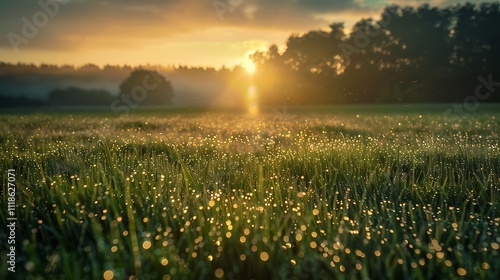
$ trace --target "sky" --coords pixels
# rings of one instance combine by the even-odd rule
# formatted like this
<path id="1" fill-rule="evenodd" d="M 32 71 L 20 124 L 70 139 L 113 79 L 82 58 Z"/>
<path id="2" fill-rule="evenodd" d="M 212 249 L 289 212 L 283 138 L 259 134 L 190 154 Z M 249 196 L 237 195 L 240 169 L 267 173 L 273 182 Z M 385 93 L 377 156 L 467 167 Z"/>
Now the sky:
<path id="1" fill-rule="evenodd" d="M 26 1 L 0 0 L 0 61 L 14 63 L 42 63 L 62 65 L 67 64 L 79 66 L 89 63 L 100 65 L 175 65 L 229 67 L 242 63 L 250 52 L 265 49 L 272 44 L 283 45 L 291 34 L 327 28 L 332 22 L 345 22 L 347 29 L 361 18 L 378 17 L 386 5 L 414 6 L 427 3 L 433 6 L 449 6 L 453 4 L 467 2 L 458 0 L 247 0 L 36 0 Z M 471 4 L 481 0 L 469 0 Z"/>

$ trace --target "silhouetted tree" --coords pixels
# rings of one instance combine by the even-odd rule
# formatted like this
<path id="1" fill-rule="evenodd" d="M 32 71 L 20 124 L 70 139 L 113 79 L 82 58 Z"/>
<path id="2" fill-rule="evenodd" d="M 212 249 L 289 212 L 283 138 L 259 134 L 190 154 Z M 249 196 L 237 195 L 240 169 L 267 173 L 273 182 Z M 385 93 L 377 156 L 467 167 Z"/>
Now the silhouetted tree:
<path id="1" fill-rule="evenodd" d="M 303 104 L 348 103 L 429 102 L 452 102 L 463 101 L 466 97 L 474 94 L 478 83 L 478 76 L 500 73 L 500 37 L 496 29 L 500 24 L 500 3 L 485 4 L 476 5 L 468 4 L 454 6 L 453 8 L 436 8 L 426 4 L 416 8 L 393 5 L 386 7 L 380 20 L 362 19 L 354 25 L 352 33 L 345 36 L 342 24 L 333 24 L 330 31 L 311 31 L 301 35 L 293 35 L 288 39 L 286 48 L 281 55 L 272 47 L 266 52 L 258 52 L 252 58 L 258 66 L 257 81 L 259 89 L 265 89 L 266 95 L 261 100 L 264 104 L 271 105 L 292 101 Z M 486 101 L 491 102 L 500 100 L 500 97 L 491 95 Z M 490 87 L 497 82 L 490 82 Z"/>
<path id="2" fill-rule="evenodd" d="M 120 96 L 125 100 L 130 100 L 137 105 L 150 106 L 166 105 L 171 103 L 174 92 L 170 82 L 155 71 L 139 70 L 134 70 L 127 79 L 120 84 Z"/>

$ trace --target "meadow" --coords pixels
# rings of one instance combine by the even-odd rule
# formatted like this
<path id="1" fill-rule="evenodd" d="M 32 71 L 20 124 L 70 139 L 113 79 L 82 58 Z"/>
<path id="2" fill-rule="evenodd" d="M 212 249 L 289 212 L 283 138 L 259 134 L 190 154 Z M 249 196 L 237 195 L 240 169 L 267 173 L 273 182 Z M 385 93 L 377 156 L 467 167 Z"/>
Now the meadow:
<path id="1" fill-rule="evenodd" d="M 200 110 L 137 112 L 126 115 L 98 112 L 0 113 L 0 165 L 2 186 L 6 186 L 8 169 L 15 169 L 17 188 L 17 279 L 370 279 L 496 279 L 500 273 L 500 114 L 499 105 L 483 105 L 473 114 L 448 118 L 442 112 L 451 106 L 414 105 L 410 106 L 353 106 L 312 109 L 264 110 L 257 114 Z M 0 279 L 12 279 L 6 263 L 6 231 L 1 230 Z M 4 191 L 0 220 L 7 225 L 6 195 Z"/>

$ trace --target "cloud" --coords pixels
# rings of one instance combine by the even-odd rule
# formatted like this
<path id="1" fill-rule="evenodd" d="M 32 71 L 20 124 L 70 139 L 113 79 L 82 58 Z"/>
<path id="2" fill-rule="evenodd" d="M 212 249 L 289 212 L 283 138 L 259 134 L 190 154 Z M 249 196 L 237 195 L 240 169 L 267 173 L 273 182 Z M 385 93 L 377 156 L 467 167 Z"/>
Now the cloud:
<path id="1" fill-rule="evenodd" d="M 314 15 L 320 12 L 331 11 L 341 11 L 355 8 L 360 6 L 354 1 L 302 0 L 275 0 L 271 1 L 257 0 L 239 0 L 239 4 L 232 9 L 223 11 L 223 19 L 221 20 L 213 4 L 216 1 L 224 2 L 233 0 L 208 0 L 204 1 L 158 0 L 139 1 L 133 0 L 60 0 L 67 4 L 60 4 L 56 15 L 48 18 L 47 24 L 39 28 L 37 35 L 24 48 L 78 49 L 81 37 L 98 47 L 108 47 L 113 44 L 120 45 L 135 45 L 134 41 L 139 43 L 160 38 L 173 38 L 177 35 L 215 28 L 240 28 L 284 30 L 302 30 L 326 24 L 323 20 Z M 3 23 L 0 29 L 1 33 L 6 34 L 10 32 L 23 36 L 22 29 L 25 24 L 21 18 L 27 19 L 32 23 L 36 14 L 44 11 L 42 7 L 35 2 L 0 0 L 3 9 L 0 13 Z M 6 36 L 2 36 L 0 46 L 5 47 L 11 45 Z M 55 0 L 40 0 L 45 4 Z"/>
<path id="2" fill-rule="evenodd" d="M 264 40 L 270 43 L 283 43 L 287 34 L 326 27 L 333 22 L 345 22 L 352 25 L 358 18 L 377 16 L 385 5 L 394 3 L 401 5 L 417 5 L 425 3 L 440 5 L 447 5 L 459 2 L 450 0 L 434 0 L 430 1 L 412 0 L 391 1 L 387 0 L 139 0 L 61 0 L 54 15 L 48 15 L 45 24 L 37 26 L 43 18 L 40 14 L 47 13 L 39 3 L 53 3 L 57 0 L 20 1 L 0 0 L 1 9 L 0 16 L 2 23 L 0 27 L 0 54 L 4 56 L 13 55 L 12 42 L 12 33 L 26 39 L 17 46 L 24 51 L 70 52 L 95 51 L 104 51 L 108 53 L 118 49 L 122 51 L 147 49 L 148 46 L 165 45 L 172 46 L 194 41 L 201 46 L 220 41 L 229 46 L 237 40 L 242 41 Z M 34 24 L 37 30 L 36 35 L 28 38 L 22 34 L 27 21 Z M 225 6 L 230 8 L 217 11 L 213 3 L 230 3 Z"/>

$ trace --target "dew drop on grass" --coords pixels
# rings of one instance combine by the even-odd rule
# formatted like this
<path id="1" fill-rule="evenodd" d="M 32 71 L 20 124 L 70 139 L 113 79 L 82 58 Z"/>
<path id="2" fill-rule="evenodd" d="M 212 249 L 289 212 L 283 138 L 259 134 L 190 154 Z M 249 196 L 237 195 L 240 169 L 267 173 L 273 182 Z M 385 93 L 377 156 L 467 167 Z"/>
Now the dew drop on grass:
<path id="1" fill-rule="evenodd" d="M 151 244 L 152 245 L 150 241 L 144 241 L 142 245 L 143 249 L 147 250 L 151 248 Z"/>
<path id="2" fill-rule="evenodd" d="M 222 268 L 218 268 L 215 270 L 215 274 L 216 278 L 220 278 L 219 279 L 224 277 L 224 270 Z"/>
<path id="3" fill-rule="evenodd" d="M 457 270 L 457 274 L 460 276 L 464 276 L 467 275 L 467 270 L 463 268 L 458 268 Z"/>
<path id="4" fill-rule="evenodd" d="M 267 252 L 262 252 L 260 255 L 260 259 L 265 262 L 269 259 L 269 256 Z"/>
<path id="5" fill-rule="evenodd" d="M 106 280 L 110 280 L 114 278 L 114 274 L 113 271 L 109 270 L 106 270 L 103 274 L 103 278 Z"/>

